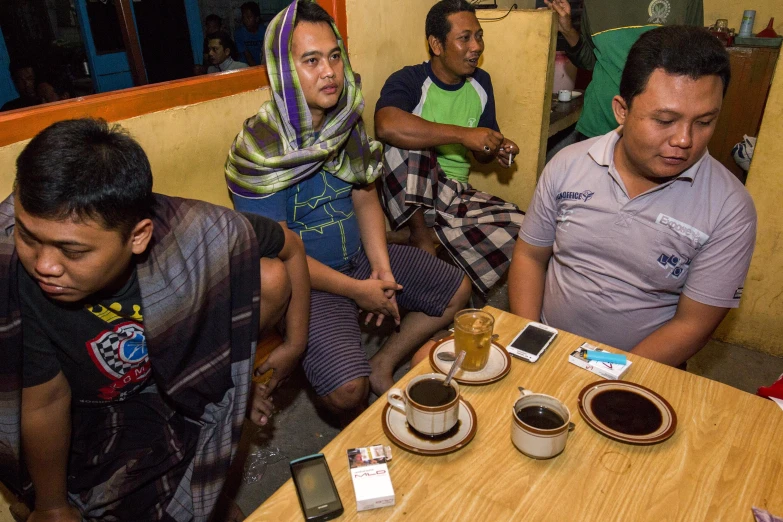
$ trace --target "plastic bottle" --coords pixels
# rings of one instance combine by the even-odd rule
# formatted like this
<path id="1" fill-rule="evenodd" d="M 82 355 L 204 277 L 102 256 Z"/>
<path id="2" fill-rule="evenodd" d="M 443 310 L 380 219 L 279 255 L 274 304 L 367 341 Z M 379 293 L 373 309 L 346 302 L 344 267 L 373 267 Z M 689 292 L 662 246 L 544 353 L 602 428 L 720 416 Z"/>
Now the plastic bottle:
<path id="1" fill-rule="evenodd" d="M 553 93 L 557 93 L 562 90 L 566 90 L 570 91 L 574 89 L 576 79 L 577 69 L 570 61 L 564 51 L 557 51 L 555 59 Z"/>

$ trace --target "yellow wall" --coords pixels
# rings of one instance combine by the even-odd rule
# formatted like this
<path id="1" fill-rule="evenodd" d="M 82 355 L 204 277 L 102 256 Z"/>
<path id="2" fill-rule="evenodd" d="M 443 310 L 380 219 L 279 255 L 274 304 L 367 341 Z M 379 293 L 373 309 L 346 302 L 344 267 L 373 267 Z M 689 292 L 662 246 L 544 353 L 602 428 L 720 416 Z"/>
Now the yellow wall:
<path id="1" fill-rule="evenodd" d="M 136 138 L 147 153 L 152 167 L 155 192 L 203 200 L 220 205 L 231 206 L 223 176 L 223 167 L 230 147 L 244 120 L 255 113 L 263 102 L 270 98 L 268 87 L 227 97 L 153 113 L 118 122 Z M 0 194 L 4 198 L 11 190 L 15 172 L 15 160 L 27 141 L 0 148 Z"/>
<path id="2" fill-rule="evenodd" d="M 731 312 L 716 334 L 717 338 L 783 357 L 783 213 L 780 208 L 783 197 L 783 179 L 781 168 L 783 164 L 783 150 L 780 146 L 780 140 L 783 135 L 783 76 L 779 66 L 771 88 L 746 185 L 754 201 L 758 216 L 758 225 L 756 246 L 749 274 L 746 280 L 740 308 Z"/>
<path id="3" fill-rule="evenodd" d="M 757 33 L 765 28 L 770 18 L 775 17 L 774 28 L 779 35 L 783 35 L 783 0 L 748 0 L 741 2 L 734 0 L 704 0 L 704 25 L 712 25 L 717 19 L 722 18 L 728 19 L 729 25 L 739 32 L 744 9 L 752 9 L 756 10 L 755 22 L 753 32 Z"/>
<path id="4" fill-rule="evenodd" d="M 477 188 L 496 194 L 525 208 L 531 199 L 537 175 L 543 167 L 549 116 L 548 100 L 551 93 L 550 66 L 554 50 L 554 19 L 550 11 L 512 11 L 505 20 L 494 22 L 482 21 L 486 48 L 480 66 L 491 73 L 495 95 L 499 125 L 503 133 L 519 145 L 522 152 L 511 169 L 502 169 L 498 165 L 477 167 L 470 180 Z M 412 65 L 428 59 L 424 27 L 425 16 L 435 0 L 395 0 L 393 16 L 389 16 L 389 3 L 382 0 L 347 0 L 348 42 L 352 66 L 361 76 L 366 102 L 364 117 L 369 133 L 373 134 L 373 113 L 381 88 L 390 74 L 406 65 Z M 481 18 L 499 17 L 501 11 L 478 11 Z"/>

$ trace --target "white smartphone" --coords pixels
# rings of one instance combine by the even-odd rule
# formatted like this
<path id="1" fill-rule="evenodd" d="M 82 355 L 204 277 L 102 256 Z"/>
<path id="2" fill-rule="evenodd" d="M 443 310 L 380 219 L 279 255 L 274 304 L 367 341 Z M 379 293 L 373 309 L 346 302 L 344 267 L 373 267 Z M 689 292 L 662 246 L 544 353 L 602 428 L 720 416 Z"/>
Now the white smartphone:
<path id="1" fill-rule="evenodd" d="M 536 362 L 558 334 L 558 330 L 549 326 L 535 322 L 530 322 L 525 327 L 507 346 L 507 350 L 510 355 L 532 362 Z"/>

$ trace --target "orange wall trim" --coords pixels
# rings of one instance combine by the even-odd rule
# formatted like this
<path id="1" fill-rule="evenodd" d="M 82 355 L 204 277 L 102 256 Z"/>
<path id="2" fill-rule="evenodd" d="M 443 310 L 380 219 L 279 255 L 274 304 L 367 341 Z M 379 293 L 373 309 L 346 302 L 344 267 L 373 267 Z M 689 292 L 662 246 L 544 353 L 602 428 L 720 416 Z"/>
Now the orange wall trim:
<path id="1" fill-rule="evenodd" d="M 51 124 L 61 120 L 86 117 L 102 118 L 108 121 L 117 121 L 179 106 L 193 104 L 269 86 L 266 67 L 260 66 L 247 69 L 153 84 L 52 103 L 36 107 L 0 113 L 0 147 L 31 138 Z M 333 16 L 343 37 L 347 42 L 346 0 L 318 0 L 319 4 Z"/>
<path id="2" fill-rule="evenodd" d="M 0 147 L 30 138 L 51 124 L 61 120 L 88 117 L 102 118 L 108 121 L 115 121 L 134 117 L 179 106 L 193 104 L 256 89 L 268 85 L 268 80 L 265 67 L 262 66 L 241 70 L 165 82 L 56 102 L 35 107 L 0 113 Z"/>
<path id="3" fill-rule="evenodd" d="M 318 4 L 322 6 L 334 19 L 341 35 L 343 39 L 346 43 L 346 47 L 348 47 L 348 34 L 347 27 L 346 4 L 346 0 L 318 0 Z"/>

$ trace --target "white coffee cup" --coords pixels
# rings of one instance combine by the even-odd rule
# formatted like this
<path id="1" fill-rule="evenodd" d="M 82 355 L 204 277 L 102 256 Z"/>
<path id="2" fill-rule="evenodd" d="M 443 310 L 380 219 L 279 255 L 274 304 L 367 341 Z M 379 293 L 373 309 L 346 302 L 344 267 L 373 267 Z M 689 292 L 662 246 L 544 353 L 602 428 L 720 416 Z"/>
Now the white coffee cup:
<path id="1" fill-rule="evenodd" d="M 567 102 L 571 100 L 572 98 L 572 92 L 569 90 L 560 90 L 558 93 L 558 100 L 562 102 Z"/>
<path id="2" fill-rule="evenodd" d="M 522 390 L 521 395 L 512 408 L 511 436 L 514 446 L 527 456 L 537 459 L 547 459 L 558 455 L 564 450 L 569 432 L 573 430 L 574 426 L 571 422 L 570 410 L 559 400 L 549 395 L 534 393 L 528 390 Z M 518 418 L 518 412 L 530 406 L 535 407 L 543 407 L 555 413 L 563 421 L 561 426 L 550 429 L 545 429 L 529 425 Z"/>
<path id="3" fill-rule="evenodd" d="M 401 412 L 405 413 L 407 421 L 410 427 L 425 435 L 440 435 L 452 429 L 458 421 L 460 392 L 458 384 L 453 380 L 448 384 L 455 391 L 455 397 L 447 403 L 435 406 L 429 406 L 421 404 L 411 399 L 410 390 L 418 383 L 428 380 L 436 380 L 438 386 L 442 386 L 446 376 L 438 373 L 431 373 L 418 376 L 410 381 L 404 390 L 393 388 L 387 392 L 387 399 L 390 405 Z"/>

